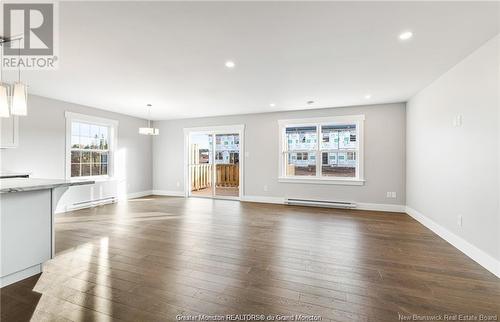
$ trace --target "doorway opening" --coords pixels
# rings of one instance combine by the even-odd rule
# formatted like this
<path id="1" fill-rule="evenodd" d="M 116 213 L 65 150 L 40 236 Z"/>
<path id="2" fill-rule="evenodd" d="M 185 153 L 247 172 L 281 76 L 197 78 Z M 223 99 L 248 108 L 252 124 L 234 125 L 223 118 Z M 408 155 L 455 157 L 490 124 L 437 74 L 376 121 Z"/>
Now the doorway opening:
<path id="1" fill-rule="evenodd" d="M 187 164 L 186 164 L 188 188 L 187 195 L 194 197 L 202 197 L 228 199 L 235 199 L 239 200 L 241 196 L 242 178 L 242 163 L 241 156 L 243 144 L 242 145 L 243 126 L 186 129 L 187 147 Z"/>

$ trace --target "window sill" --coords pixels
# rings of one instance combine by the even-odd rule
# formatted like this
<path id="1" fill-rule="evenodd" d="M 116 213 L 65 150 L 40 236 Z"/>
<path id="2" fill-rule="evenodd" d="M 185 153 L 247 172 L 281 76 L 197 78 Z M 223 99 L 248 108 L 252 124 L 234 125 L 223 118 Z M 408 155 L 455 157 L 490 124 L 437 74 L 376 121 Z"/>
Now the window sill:
<path id="1" fill-rule="evenodd" d="M 365 184 L 365 180 L 361 179 L 350 179 L 334 178 L 336 179 L 330 178 L 321 178 L 313 177 L 309 178 L 305 177 L 279 177 L 277 182 L 286 183 L 300 183 L 313 184 L 336 185 L 346 185 L 361 186 Z"/>
<path id="2" fill-rule="evenodd" d="M 74 181 L 85 180 L 91 180 L 97 183 L 99 182 L 103 182 L 114 181 L 115 179 L 114 177 L 106 176 L 82 176 L 80 177 L 72 177 L 68 179 L 69 181 L 76 180 Z"/>

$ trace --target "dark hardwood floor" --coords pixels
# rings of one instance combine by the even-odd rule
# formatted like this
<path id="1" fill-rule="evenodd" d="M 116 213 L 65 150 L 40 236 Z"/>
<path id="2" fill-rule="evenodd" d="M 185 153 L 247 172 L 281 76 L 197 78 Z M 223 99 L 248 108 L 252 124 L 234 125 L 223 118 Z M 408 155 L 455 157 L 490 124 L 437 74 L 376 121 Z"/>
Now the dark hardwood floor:
<path id="1" fill-rule="evenodd" d="M 44 265 L 44 273 L 1 289 L 1 318 L 6 321 L 96 321 L 117 320 L 140 321 L 175 321 L 178 315 L 218 315 L 239 314 L 290 315 L 318 315 L 325 321 L 398 321 L 401 315 L 419 314 L 428 316 L 441 314 L 500 315 L 500 280 L 405 214 L 286 206 L 203 199 L 191 199 L 160 197 L 146 197 L 127 202 L 67 213 L 56 218 L 56 239 L 57 257 Z"/>

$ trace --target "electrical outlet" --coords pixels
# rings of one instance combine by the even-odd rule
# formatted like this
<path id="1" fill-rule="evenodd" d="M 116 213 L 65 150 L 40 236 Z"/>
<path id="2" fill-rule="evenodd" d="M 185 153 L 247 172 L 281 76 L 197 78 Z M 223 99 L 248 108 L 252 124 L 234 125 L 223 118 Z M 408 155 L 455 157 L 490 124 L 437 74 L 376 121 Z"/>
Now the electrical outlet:
<path id="1" fill-rule="evenodd" d="M 268 187 L 269 186 L 265 185 L 264 184 L 263 189 L 266 193 L 268 191 Z"/>
<path id="2" fill-rule="evenodd" d="M 247 158 L 251 155 L 250 154 L 247 150 L 245 153 L 245 157 Z"/>
<path id="3" fill-rule="evenodd" d="M 453 126 L 456 127 L 461 127 L 462 125 L 462 115 L 460 114 L 458 114 L 454 116 L 453 121 Z"/>
<path id="4" fill-rule="evenodd" d="M 462 228 L 463 226 L 463 217 L 462 215 L 458 215 L 457 223 L 458 227 Z"/>
<path id="5" fill-rule="evenodd" d="M 387 192 L 386 194 L 386 198 L 388 198 L 395 199 L 397 195 L 396 192 Z"/>
<path id="6" fill-rule="evenodd" d="M 176 186 L 179 187 L 180 187 L 180 183 L 181 182 L 177 181 Z"/>

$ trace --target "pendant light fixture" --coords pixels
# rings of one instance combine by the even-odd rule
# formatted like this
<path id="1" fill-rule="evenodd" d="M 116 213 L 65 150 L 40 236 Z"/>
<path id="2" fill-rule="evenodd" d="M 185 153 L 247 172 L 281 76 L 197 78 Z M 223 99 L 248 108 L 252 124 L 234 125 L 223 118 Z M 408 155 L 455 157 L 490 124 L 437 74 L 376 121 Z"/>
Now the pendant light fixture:
<path id="1" fill-rule="evenodd" d="M 8 85 L 3 83 L 3 54 L 4 46 L 2 42 L 0 50 L 0 104 L 0 117 L 4 118 L 8 118 L 10 116 L 9 107 L 9 87 Z"/>
<path id="2" fill-rule="evenodd" d="M 12 102 L 12 106 L 11 111 L 12 115 L 25 116 L 27 115 L 27 89 L 26 85 L 20 82 L 16 82 L 14 85 L 13 91 Z"/>
<path id="3" fill-rule="evenodd" d="M 0 86 L 0 117 L 5 118 L 6 118 L 10 117 L 9 108 L 9 87 L 1 83 Z"/>
<path id="4" fill-rule="evenodd" d="M 10 38 L 4 38 L 0 37 L 1 54 L 0 57 L 0 117 L 9 117 L 10 115 L 23 116 L 27 116 L 27 99 L 28 101 L 27 85 L 21 82 L 21 70 L 20 63 L 21 56 L 20 54 L 22 37 L 14 39 Z M 14 41 L 19 41 L 18 54 L 18 81 L 13 84 L 13 85 L 3 82 L 3 59 L 4 47 L 6 43 L 11 43 Z"/>
<path id="5" fill-rule="evenodd" d="M 11 111 L 12 115 L 27 116 L 27 86 L 21 82 L 21 78 L 20 65 L 18 61 L 18 82 L 14 83 L 12 98 L 12 104 Z M 20 49 L 21 47 L 20 43 L 21 39 L 19 39 L 19 52 L 18 57 L 20 60 Z"/>
<path id="6" fill-rule="evenodd" d="M 148 112 L 148 127 L 143 127 L 139 128 L 139 134 L 144 135 L 150 135 L 154 136 L 159 135 L 159 130 L 160 129 L 151 127 L 151 109 L 152 105 L 151 104 L 147 104 Z"/>

